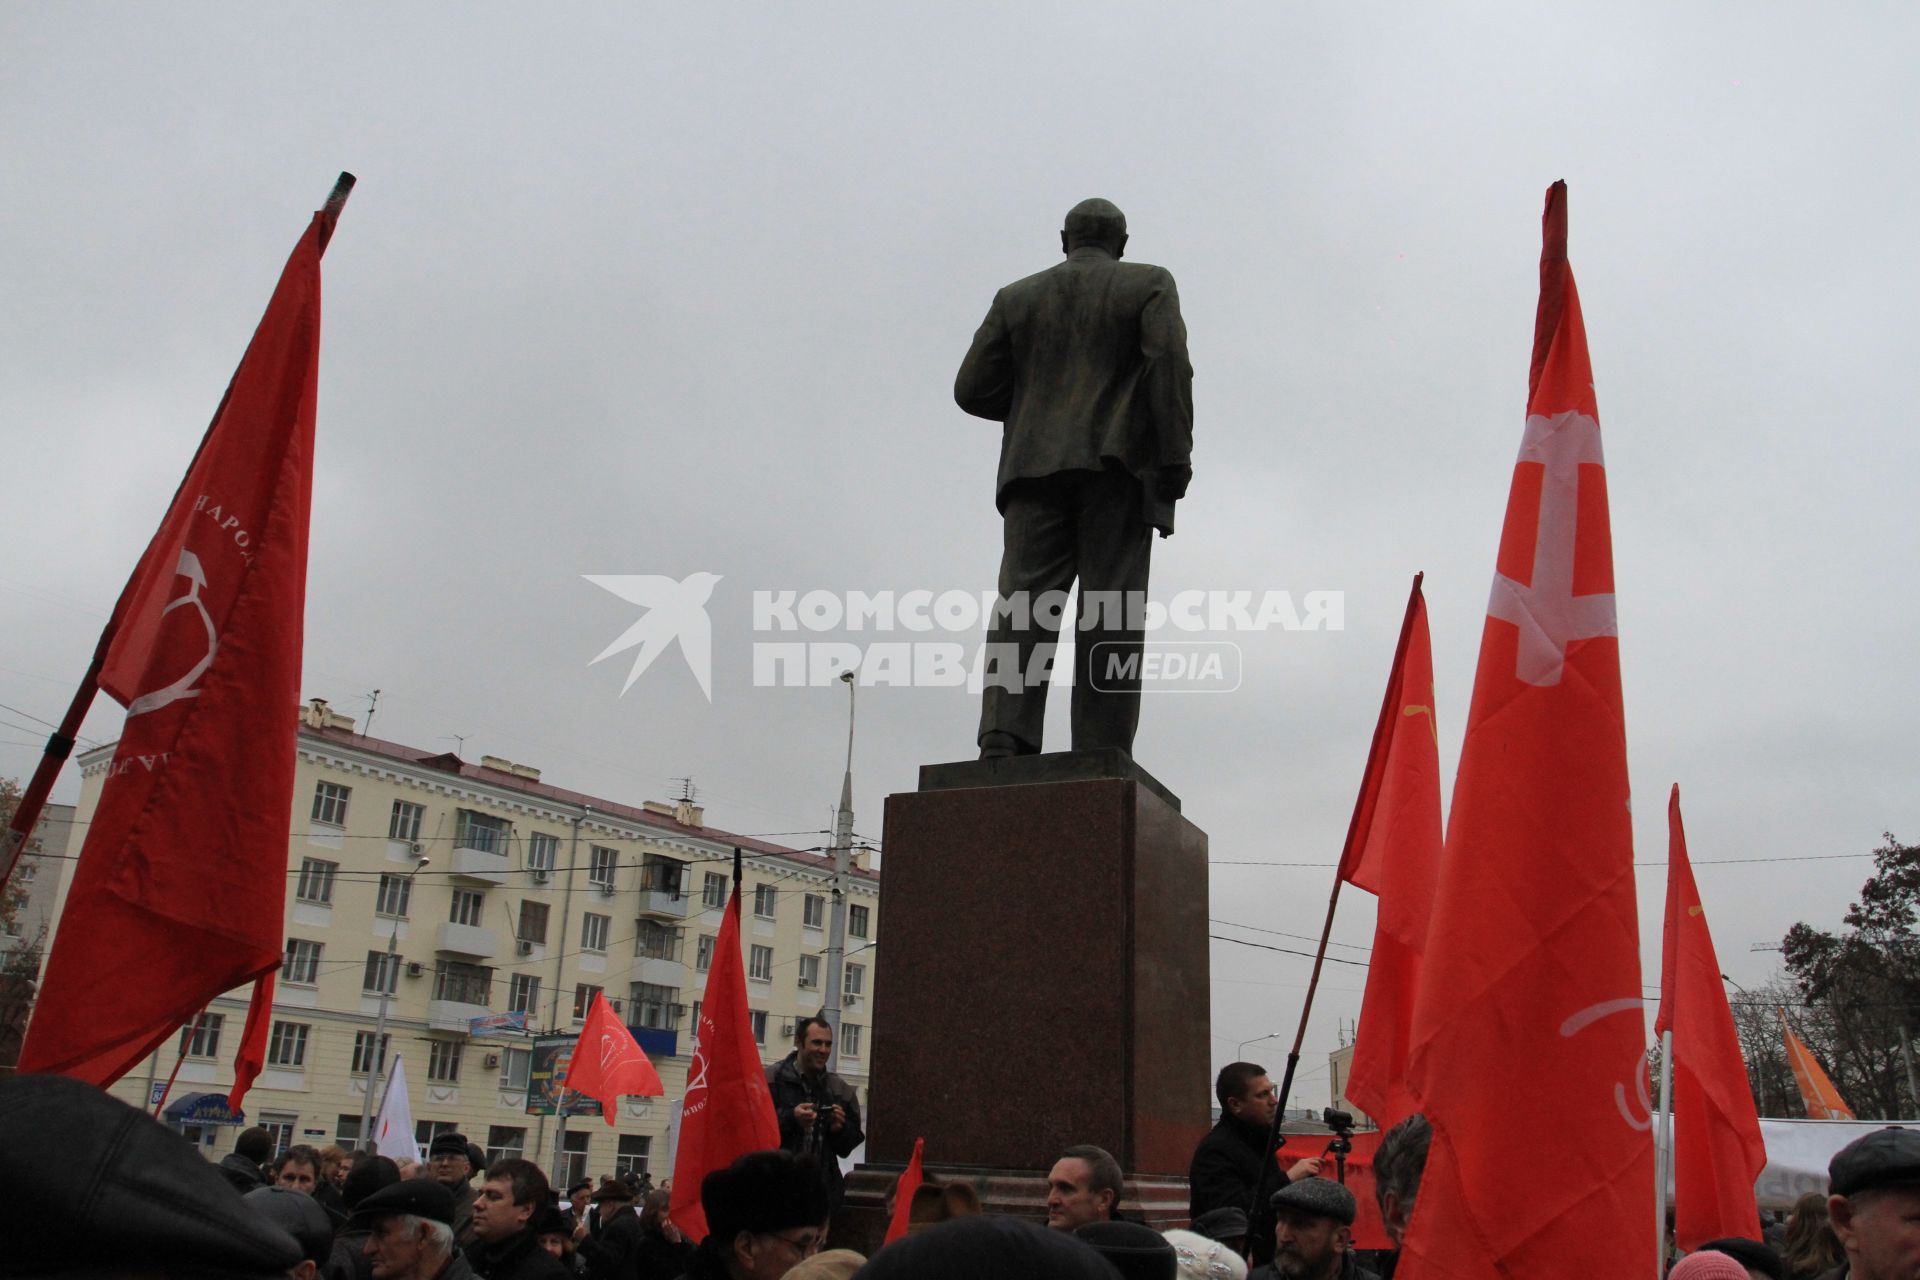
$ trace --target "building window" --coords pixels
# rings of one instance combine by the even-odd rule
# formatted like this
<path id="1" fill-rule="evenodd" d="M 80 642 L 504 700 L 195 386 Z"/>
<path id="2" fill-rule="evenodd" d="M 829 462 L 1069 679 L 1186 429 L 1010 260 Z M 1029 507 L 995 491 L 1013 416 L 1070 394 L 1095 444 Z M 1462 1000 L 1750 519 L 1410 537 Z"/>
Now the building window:
<path id="1" fill-rule="evenodd" d="M 609 890 L 613 888 L 618 858 L 617 850 L 600 846 L 592 846 L 590 850 L 589 883 L 596 887 Z"/>
<path id="2" fill-rule="evenodd" d="M 696 967 L 698 971 L 705 972 L 711 968 L 717 945 L 717 939 L 715 935 L 703 935 L 698 938 L 696 956 Z"/>
<path id="3" fill-rule="evenodd" d="M 755 1040 L 763 1046 L 766 1042 L 766 1036 L 768 1020 L 768 1013 L 763 1010 L 751 1010 L 750 1015 L 751 1027 Z"/>
<path id="4" fill-rule="evenodd" d="M 684 896 L 686 866 L 684 862 L 658 855 L 648 854 L 642 861 L 641 882 L 641 891 L 665 894 L 677 899 Z"/>
<path id="5" fill-rule="evenodd" d="M 843 1023 L 840 1030 L 840 1052 L 842 1056 L 857 1058 L 861 1056 L 862 1028 L 859 1024 Z"/>
<path id="6" fill-rule="evenodd" d="M 507 1012 L 525 1012 L 530 1018 L 537 1013 L 540 982 L 539 976 L 527 974 L 513 974 L 510 979 Z"/>
<path id="7" fill-rule="evenodd" d="M 749 978 L 761 981 L 770 981 L 772 976 L 773 956 L 773 948 L 761 945 L 753 945 L 750 950 Z"/>
<path id="8" fill-rule="evenodd" d="M 636 924 L 635 953 L 636 957 L 674 961 L 679 961 L 684 930 L 678 927 L 664 925 L 652 920 L 638 920 Z"/>
<path id="9" fill-rule="evenodd" d="M 452 894 L 450 913 L 449 919 L 452 923 L 478 927 L 484 918 L 484 892 L 479 890 L 463 889 L 455 889 Z"/>
<path id="10" fill-rule="evenodd" d="M 491 1001 L 491 984 L 494 972 L 491 967 L 444 959 L 436 961 L 435 981 L 432 999 L 479 1005 L 489 1005 Z"/>
<path id="11" fill-rule="evenodd" d="M 322 943 L 301 939 L 288 938 L 283 958 L 282 980 L 289 985 L 312 985 L 316 983 L 322 947 Z"/>
<path id="12" fill-rule="evenodd" d="M 467 848 L 489 853 L 505 853 L 510 827 L 504 819 L 462 808 L 457 814 L 456 847 Z"/>
<path id="13" fill-rule="evenodd" d="M 360 1118 L 357 1113 L 351 1114 L 339 1113 L 336 1118 L 335 1143 L 351 1152 L 358 1147 L 360 1140 L 359 1130 L 360 1126 Z"/>
<path id="14" fill-rule="evenodd" d="M 596 996 L 603 991 L 602 987 L 585 983 L 576 985 L 572 1017 L 576 1023 L 584 1020 Z"/>
<path id="15" fill-rule="evenodd" d="M 623 1176 L 630 1173 L 637 1176 L 648 1171 L 651 1138 L 645 1135 L 619 1135 L 614 1171 L 616 1176 Z"/>
<path id="16" fill-rule="evenodd" d="M 401 962 L 399 956 L 380 951 L 369 950 L 363 977 L 363 991 L 367 993 L 393 995 L 396 991 Z"/>
<path id="17" fill-rule="evenodd" d="M 551 873 L 556 864 L 559 838 L 551 833 L 535 832 L 528 836 L 526 863 L 528 870 Z"/>
<path id="18" fill-rule="evenodd" d="M 722 874 L 709 872 L 704 874 L 702 901 L 704 907 L 710 909 L 721 909 L 725 907 L 728 895 L 727 877 Z"/>
<path id="19" fill-rule="evenodd" d="M 377 1051 L 374 1047 L 373 1034 L 367 1031 L 356 1031 L 349 1073 L 356 1075 L 366 1075 L 377 1065 L 384 1064 L 387 1058 L 386 1050 L 390 1041 L 390 1035 L 381 1035 Z"/>
<path id="20" fill-rule="evenodd" d="M 676 1028 L 683 1008 L 678 1002 L 680 991 L 660 984 L 635 983 L 630 986 L 629 1024 L 651 1029 L 671 1030 Z"/>
<path id="21" fill-rule="evenodd" d="M 521 900 L 516 935 L 519 941 L 544 945 L 547 938 L 549 908 L 547 904 Z"/>
<path id="22" fill-rule="evenodd" d="M 299 901 L 330 906 L 338 863 L 312 858 L 303 858 L 295 895 Z"/>
<path id="23" fill-rule="evenodd" d="M 821 963 L 819 956 L 807 954 L 799 956 L 798 965 L 798 986 L 804 990 L 818 989 Z"/>
<path id="24" fill-rule="evenodd" d="M 587 1163 L 590 1150 L 591 1133 L 583 1130 L 572 1130 L 562 1135 L 561 1167 L 556 1182 L 563 1188 L 587 1177 Z"/>
<path id="25" fill-rule="evenodd" d="M 518 1159 L 523 1157 L 525 1147 L 526 1129 L 521 1127 L 489 1125 L 485 1160 L 490 1165 L 501 1159 Z"/>
<path id="26" fill-rule="evenodd" d="M 602 953 L 606 952 L 611 917 L 593 913 L 584 913 L 582 919 L 581 947 L 584 951 Z"/>
<path id="27" fill-rule="evenodd" d="M 864 966 L 850 963 L 845 967 L 845 976 L 843 991 L 845 995 L 864 995 Z"/>
<path id="28" fill-rule="evenodd" d="M 869 935 L 870 910 L 867 906 L 853 905 L 848 908 L 848 935 L 866 939 Z"/>
<path id="29" fill-rule="evenodd" d="M 274 1066 L 296 1068 L 303 1067 L 310 1026 L 306 1024 L 276 1021 L 272 1026 L 267 1055 L 267 1064 Z"/>
<path id="30" fill-rule="evenodd" d="M 702 1005 L 702 1001 L 695 1000 L 691 1007 L 690 1027 L 696 1040 L 699 1032 Z M 685 1051 L 690 1055 L 693 1046 L 689 1045 Z"/>
<path id="31" fill-rule="evenodd" d="M 457 1083 L 459 1079 L 463 1045 L 458 1041 L 436 1039 L 430 1041 L 427 1071 L 427 1080 L 444 1083 Z"/>
<path id="32" fill-rule="evenodd" d="M 345 826 L 351 788 L 337 784 L 323 781 L 317 783 L 311 813 L 312 821 L 335 826 Z"/>
<path id="33" fill-rule="evenodd" d="M 295 1114 L 262 1112 L 259 1118 L 259 1125 L 268 1132 L 275 1158 L 284 1153 L 294 1144 L 299 1117 Z"/>
<path id="34" fill-rule="evenodd" d="M 825 899 L 822 895 L 808 894 L 803 897 L 803 927 L 819 929 L 823 927 L 825 915 Z"/>
<path id="35" fill-rule="evenodd" d="M 418 842 L 425 810 L 423 805 L 395 799 L 390 816 L 389 839 L 411 843 Z"/>
<path id="36" fill-rule="evenodd" d="M 218 1056 L 220 1037 L 225 1015 L 205 1012 L 199 1014 L 191 1026 L 182 1030 L 179 1052 L 185 1056 L 197 1058 L 212 1058 Z"/>
<path id="37" fill-rule="evenodd" d="M 760 884 L 755 886 L 753 913 L 756 917 L 772 919 L 776 914 L 777 891 L 772 884 Z"/>
<path id="38" fill-rule="evenodd" d="M 531 1050 L 508 1048 L 503 1051 L 499 1088 L 506 1091 L 525 1091 L 529 1088 Z"/>
<path id="39" fill-rule="evenodd" d="M 410 907 L 411 876 L 380 874 L 376 897 L 376 915 L 397 919 L 407 919 Z"/>

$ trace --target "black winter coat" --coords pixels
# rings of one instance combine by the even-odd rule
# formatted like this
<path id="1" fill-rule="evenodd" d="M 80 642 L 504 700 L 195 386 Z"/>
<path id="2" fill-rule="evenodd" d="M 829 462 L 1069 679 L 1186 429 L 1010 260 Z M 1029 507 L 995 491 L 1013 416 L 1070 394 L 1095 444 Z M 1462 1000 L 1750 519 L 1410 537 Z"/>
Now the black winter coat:
<path id="1" fill-rule="evenodd" d="M 478 1240 L 464 1250 L 469 1264 L 480 1280 L 569 1280 L 570 1273 L 562 1262 L 548 1254 L 540 1245 L 534 1233 L 529 1229 L 494 1245 Z"/>
<path id="2" fill-rule="evenodd" d="M 1267 1126 L 1250 1124 L 1225 1113 L 1198 1145 L 1190 1166 L 1190 1219 L 1217 1208 L 1232 1207 L 1247 1210 L 1262 1167 L 1264 1150 L 1268 1137 Z M 1272 1189 L 1277 1190 L 1279 1183 L 1272 1182 Z"/>
<path id="3" fill-rule="evenodd" d="M 825 1172 L 832 1210 L 837 1213 L 843 1196 L 842 1178 L 837 1157 L 846 1157 L 865 1141 L 856 1090 L 830 1071 L 812 1079 L 803 1076 L 797 1064 L 797 1051 L 792 1051 L 784 1060 L 766 1067 L 766 1076 L 780 1128 L 781 1147 L 797 1154 L 810 1153 L 812 1132 L 793 1115 L 796 1106 L 812 1103 L 818 1106 L 840 1105 L 847 1119 L 839 1133 L 824 1133 L 828 1150 L 814 1152 Z"/>
<path id="4" fill-rule="evenodd" d="M 585 1261 L 587 1275 L 594 1280 L 632 1280 L 642 1251 L 643 1231 L 638 1217 L 629 1207 L 602 1224 L 578 1245 L 578 1256 Z"/>

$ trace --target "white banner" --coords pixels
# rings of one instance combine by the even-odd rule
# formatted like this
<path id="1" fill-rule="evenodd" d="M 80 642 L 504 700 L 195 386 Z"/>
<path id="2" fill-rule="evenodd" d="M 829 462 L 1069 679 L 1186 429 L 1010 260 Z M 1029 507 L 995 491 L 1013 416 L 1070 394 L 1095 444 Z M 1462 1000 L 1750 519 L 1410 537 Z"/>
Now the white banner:
<path id="1" fill-rule="evenodd" d="M 401 1054 L 395 1053 L 386 1091 L 374 1124 L 374 1145 L 377 1153 L 398 1160 L 406 1159 L 418 1161 L 421 1156 L 415 1137 L 415 1132 Z"/>
<path id="2" fill-rule="evenodd" d="M 1790 1210 L 1797 1198 L 1808 1192 L 1827 1193 L 1829 1161 L 1843 1147 L 1861 1136 L 1894 1123 L 1883 1121 L 1827 1121 L 1772 1119 L 1762 1118 L 1760 1124 L 1768 1162 L 1756 1184 L 1756 1196 L 1760 1209 Z M 1896 1122 L 1902 1126 L 1920 1128 L 1920 1121 Z M 1671 1178 L 1668 1203 L 1671 1203 Z"/>

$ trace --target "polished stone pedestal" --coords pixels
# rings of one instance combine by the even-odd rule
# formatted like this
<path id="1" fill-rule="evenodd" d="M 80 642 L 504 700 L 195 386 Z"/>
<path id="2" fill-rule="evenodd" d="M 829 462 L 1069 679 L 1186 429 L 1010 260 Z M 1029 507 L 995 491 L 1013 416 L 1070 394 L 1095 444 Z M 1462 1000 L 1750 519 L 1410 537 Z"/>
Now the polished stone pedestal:
<path id="1" fill-rule="evenodd" d="M 988 1180 L 1006 1206 L 1043 1214 L 1044 1175 L 1065 1146 L 1088 1142 L 1110 1150 L 1154 1205 L 1184 1203 L 1184 1173 L 1209 1120 L 1210 1065 L 1207 837 L 1179 812 L 1177 799 L 1121 751 L 1106 751 L 927 766 L 918 792 L 894 794 L 887 802 L 868 1121 L 870 1168 L 889 1186 L 921 1137 L 927 1163 Z"/>

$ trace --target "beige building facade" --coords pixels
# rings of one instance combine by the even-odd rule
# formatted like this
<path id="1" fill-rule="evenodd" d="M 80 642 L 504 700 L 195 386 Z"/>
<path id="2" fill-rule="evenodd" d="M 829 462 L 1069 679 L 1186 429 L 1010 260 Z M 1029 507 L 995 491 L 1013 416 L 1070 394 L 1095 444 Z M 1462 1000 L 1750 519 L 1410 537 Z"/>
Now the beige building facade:
<path id="1" fill-rule="evenodd" d="M 401 1055 L 419 1143 L 456 1129 L 494 1158 L 525 1155 L 564 1180 L 632 1170 L 671 1176 L 671 1118 L 684 1091 L 698 1009 L 729 892 L 733 848 L 744 851 L 742 948 L 755 1034 L 767 1063 L 787 1055 L 795 1021 L 822 1009 L 833 880 L 830 858 L 712 829 L 694 802 L 626 804 L 543 783 L 539 770 L 487 755 L 478 764 L 356 734 L 352 722 L 317 700 L 300 710 L 284 933 L 267 1066 L 245 1099 L 246 1121 L 268 1126 L 280 1144 L 356 1143 L 371 1067 Z M 611 1129 L 602 1117 L 528 1115 L 533 1033 L 576 1033 L 595 993 L 603 991 L 650 1055 L 667 1089 L 663 1099 L 623 1099 Z M 203 1018 L 111 1090 L 137 1105 L 180 1063 L 167 1111 L 210 1158 L 226 1153 L 237 1130 L 193 1120 L 192 1095 L 227 1092 L 250 990 L 217 997 Z M 847 882 L 847 955 L 837 1070 L 865 1099 L 878 924 L 878 875 L 859 852 Z M 79 824 L 91 817 L 113 751 L 110 745 L 83 755 Z M 377 1053 L 373 1034 L 385 995 L 387 1053 Z"/>

